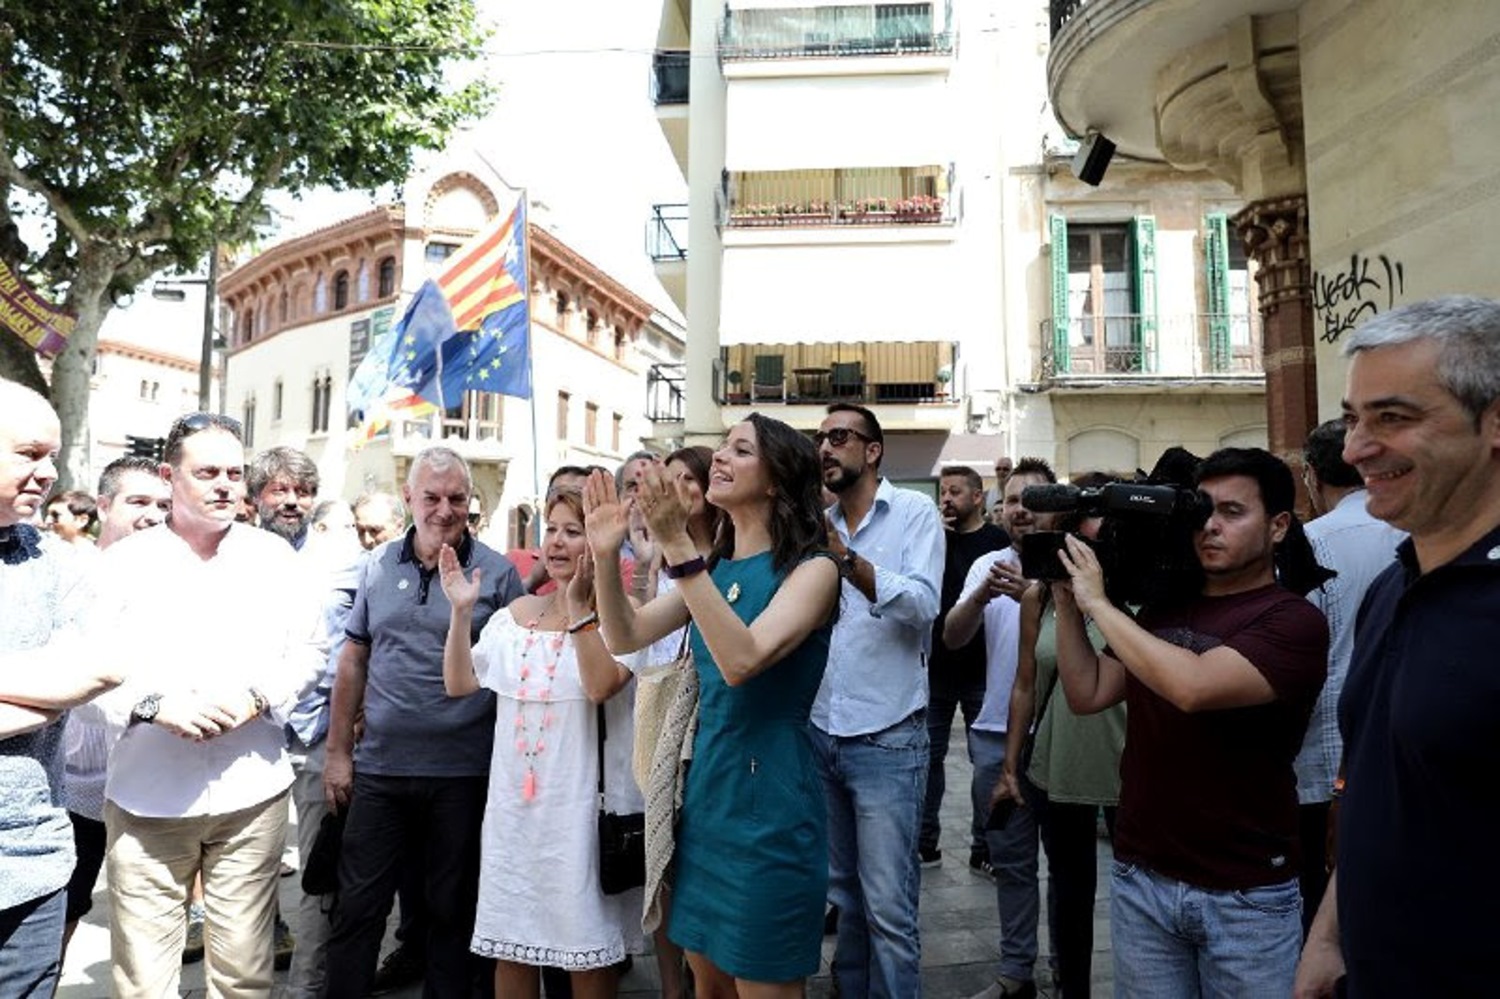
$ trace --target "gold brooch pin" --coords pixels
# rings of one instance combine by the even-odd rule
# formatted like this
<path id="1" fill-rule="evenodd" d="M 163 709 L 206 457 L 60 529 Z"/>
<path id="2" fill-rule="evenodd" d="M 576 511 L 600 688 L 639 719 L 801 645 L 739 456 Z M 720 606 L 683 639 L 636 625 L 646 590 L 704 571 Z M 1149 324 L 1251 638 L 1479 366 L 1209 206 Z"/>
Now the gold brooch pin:
<path id="1" fill-rule="evenodd" d="M 725 594 L 727 602 L 732 604 L 737 601 L 740 595 L 740 587 L 738 582 L 733 582 Z"/>

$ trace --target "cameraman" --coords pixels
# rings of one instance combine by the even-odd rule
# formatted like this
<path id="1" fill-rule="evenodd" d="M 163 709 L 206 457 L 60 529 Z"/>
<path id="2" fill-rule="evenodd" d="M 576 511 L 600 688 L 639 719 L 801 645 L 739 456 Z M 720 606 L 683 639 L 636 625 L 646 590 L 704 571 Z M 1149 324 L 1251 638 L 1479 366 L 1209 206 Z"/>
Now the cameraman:
<path id="1" fill-rule="evenodd" d="M 1200 994 L 1288 995 L 1301 945 L 1298 802 L 1292 765 L 1326 672 L 1327 623 L 1312 605 L 1275 581 L 1274 547 L 1300 528 L 1293 519 L 1294 483 L 1288 466 L 1264 450 L 1228 448 L 1215 452 L 1198 467 L 1197 486 L 1213 503 L 1212 513 L 1194 535 L 1194 547 L 1205 578 L 1198 597 L 1144 608 L 1138 620 L 1108 602 L 1098 558 L 1089 547 L 1070 535 L 1062 560 L 1072 582 L 1055 584 L 1059 673 L 1069 705 L 1079 714 L 1097 712 L 1125 700 L 1128 710 L 1111 892 L 1111 925 L 1117 994 L 1165 997 Z M 1109 645 L 1099 654 L 1087 638 L 1085 618 L 1091 618 Z"/>

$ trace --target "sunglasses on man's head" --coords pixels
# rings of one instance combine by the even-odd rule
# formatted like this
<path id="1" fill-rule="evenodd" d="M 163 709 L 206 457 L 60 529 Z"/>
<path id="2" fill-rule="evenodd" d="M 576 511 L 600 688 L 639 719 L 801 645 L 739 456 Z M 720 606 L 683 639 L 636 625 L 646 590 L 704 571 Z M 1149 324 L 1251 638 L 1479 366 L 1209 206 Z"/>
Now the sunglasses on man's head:
<path id="1" fill-rule="evenodd" d="M 872 442 L 873 438 L 852 428 L 846 427 L 836 427 L 826 431 L 818 431 L 814 433 L 812 439 L 816 446 L 821 446 L 826 440 L 836 447 L 840 447 L 846 444 L 851 436 L 856 437 L 865 442 Z"/>
<path id="2" fill-rule="evenodd" d="M 226 430 L 241 438 L 243 434 L 243 427 L 238 419 L 226 415 L 204 412 L 194 412 L 178 418 L 172 430 L 183 436 L 213 428 Z"/>

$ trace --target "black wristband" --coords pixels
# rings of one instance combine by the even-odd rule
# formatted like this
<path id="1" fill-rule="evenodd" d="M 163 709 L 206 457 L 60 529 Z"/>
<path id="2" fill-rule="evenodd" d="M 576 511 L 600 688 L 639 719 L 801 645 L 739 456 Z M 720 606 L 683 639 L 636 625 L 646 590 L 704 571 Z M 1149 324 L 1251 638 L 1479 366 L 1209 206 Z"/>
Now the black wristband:
<path id="1" fill-rule="evenodd" d="M 700 573 L 706 569 L 706 561 L 702 555 L 698 555 L 677 565 L 664 565 L 663 570 L 668 577 L 673 579 L 678 580 Z"/>

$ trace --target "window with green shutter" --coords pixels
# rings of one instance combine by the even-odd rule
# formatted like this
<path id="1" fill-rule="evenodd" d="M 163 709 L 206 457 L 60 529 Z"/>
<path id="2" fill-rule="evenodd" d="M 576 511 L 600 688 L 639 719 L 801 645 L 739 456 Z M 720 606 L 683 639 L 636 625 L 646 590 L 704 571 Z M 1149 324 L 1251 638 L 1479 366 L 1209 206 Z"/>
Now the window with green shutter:
<path id="1" fill-rule="evenodd" d="M 1222 372 L 1230 369 L 1230 323 L 1231 317 L 1228 232 L 1227 217 L 1224 213 L 1209 213 L 1204 220 L 1204 242 L 1209 371 Z"/>
<path id="2" fill-rule="evenodd" d="M 1135 248 L 1135 310 L 1139 318 L 1134 333 L 1134 343 L 1139 353 L 1139 370 L 1143 372 L 1155 371 L 1158 336 L 1156 237 L 1156 224 L 1154 216 L 1144 215 L 1134 218 L 1132 226 Z"/>
<path id="3" fill-rule="evenodd" d="M 1068 226 L 1066 218 L 1061 215 L 1051 215 L 1049 219 L 1051 246 L 1052 318 L 1051 331 L 1051 344 L 1055 373 L 1066 373 L 1069 369 L 1069 259 Z"/>

